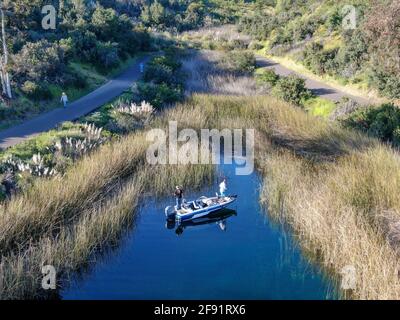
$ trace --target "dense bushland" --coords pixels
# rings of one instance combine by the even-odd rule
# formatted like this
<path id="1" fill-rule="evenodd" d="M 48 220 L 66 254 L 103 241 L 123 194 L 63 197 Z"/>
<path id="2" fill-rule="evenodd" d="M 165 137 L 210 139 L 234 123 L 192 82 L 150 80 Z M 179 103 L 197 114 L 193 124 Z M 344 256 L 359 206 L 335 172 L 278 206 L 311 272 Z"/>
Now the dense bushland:
<path id="1" fill-rule="evenodd" d="M 345 126 L 361 130 L 384 141 L 390 142 L 399 148 L 400 144 L 400 109 L 392 104 L 385 104 L 378 107 L 361 108 L 340 121 L 345 125 Z"/>
<path id="2" fill-rule="evenodd" d="M 286 54 L 301 62 L 312 71 L 321 75 L 329 75 L 355 83 L 365 83 L 371 88 L 377 89 L 384 95 L 390 98 L 400 98 L 400 60 L 399 49 L 400 5 L 398 1 L 392 0 L 368 1 L 318 1 L 314 0 L 298 1 L 282 0 L 275 3 L 269 3 L 260 6 L 260 10 L 247 11 L 239 21 L 239 30 L 249 34 L 259 40 L 267 40 L 268 48 L 272 54 Z M 343 10 L 345 5 L 354 5 L 356 9 L 356 29 L 342 28 L 342 21 L 349 11 Z"/>
<path id="3" fill-rule="evenodd" d="M 149 1 L 136 0 L 132 1 L 100 0 L 96 2 L 85 0 L 62 1 L 56 0 L 49 1 L 39 0 L 33 1 L 17 0 L 15 1 L 3 1 L 2 8 L 5 13 L 6 35 L 10 61 L 6 67 L 10 73 L 12 90 L 14 99 L 8 101 L 4 93 L 0 105 L 0 127 L 33 115 L 47 109 L 55 107 L 62 91 L 66 91 L 71 100 L 75 99 L 105 82 L 109 74 L 122 65 L 124 61 L 140 52 L 153 49 L 160 49 L 160 40 L 153 41 L 151 36 L 153 31 L 180 31 L 217 23 L 227 17 L 225 10 L 221 10 L 221 1 L 196 0 L 170 1 L 165 0 Z M 41 11 L 44 5 L 53 5 L 56 10 L 56 29 L 42 29 L 42 20 L 45 15 Z M 168 90 L 163 83 L 153 83 L 157 88 L 143 86 L 143 91 L 152 92 L 161 91 L 170 96 L 171 102 L 179 94 L 178 90 Z M 153 100 L 162 100 L 159 96 Z"/>

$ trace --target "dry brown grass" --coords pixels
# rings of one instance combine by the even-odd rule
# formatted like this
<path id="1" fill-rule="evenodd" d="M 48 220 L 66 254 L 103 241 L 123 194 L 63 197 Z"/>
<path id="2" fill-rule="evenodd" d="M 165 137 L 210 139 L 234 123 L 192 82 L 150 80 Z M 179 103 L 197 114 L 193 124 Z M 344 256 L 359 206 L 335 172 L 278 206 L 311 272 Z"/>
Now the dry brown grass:
<path id="1" fill-rule="evenodd" d="M 238 32 L 235 25 L 231 25 L 225 24 L 227 25 L 209 27 L 207 28 L 202 28 L 198 30 L 195 30 L 184 32 L 179 36 L 185 41 L 195 40 L 206 41 L 227 41 L 227 42 L 236 40 L 240 40 L 246 43 L 250 43 L 252 39 L 250 36 Z"/>
<path id="2" fill-rule="evenodd" d="M 256 154 L 257 165 L 264 178 L 264 186 L 261 200 L 268 208 L 271 215 L 288 223 L 292 228 L 303 248 L 335 278 L 340 278 L 340 272 L 344 266 L 353 265 L 357 272 L 357 288 L 345 297 L 360 299 L 399 299 L 398 253 L 400 234 L 400 160 L 397 152 L 373 139 L 313 117 L 287 104 L 265 96 L 244 97 L 195 95 L 185 103 L 167 111 L 155 120 L 153 127 L 165 127 L 169 120 L 177 120 L 180 128 L 253 128 L 257 129 Z M 11 201 L 7 207 L 1 207 L 0 224 L 0 244 L 4 249 L 1 267 L 3 274 L 3 298 L 28 297 L 37 292 L 39 265 L 50 263 L 57 265 L 67 275 L 77 269 L 99 248 L 116 239 L 123 226 L 128 225 L 140 194 L 152 184 L 160 195 L 173 184 L 199 184 L 212 178 L 212 166 L 162 167 L 148 168 L 143 159 L 147 145 L 141 132 L 102 147 L 92 155 L 81 160 L 78 165 L 61 180 L 41 181 L 30 191 Z"/>
<path id="3" fill-rule="evenodd" d="M 361 299 L 400 299 L 399 265 L 400 213 L 400 160 L 398 152 L 376 140 L 313 117 L 300 110 L 268 97 L 212 97 L 203 95 L 194 97 L 193 101 L 186 106 L 193 114 L 196 105 L 201 107 L 201 111 L 209 123 L 216 127 L 257 128 L 257 163 L 260 171 L 264 177 L 264 185 L 261 200 L 269 209 L 270 214 L 279 220 L 290 225 L 301 245 L 315 261 L 321 264 L 329 275 L 340 282 L 342 269 L 350 265 L 355 267 L 357 284 L 354 291 L 341 291 L 344 298 Z"/>
<path id="4" fill-rule="evenodd" d="M 40 284 L 42 266 L 48 264 L 55 266 L 59 276 L 65 281 L 72 272 L 76 271 L 94 257 L 93 254 L 108 244 L 117 241 L 123 229 L 127 227 L 135 214 L 135 209 L 141 196 L 146 192 L 154 196 L 169 194 L 176 184 L 187 186 L 188 193 L 214 178 L 214 165 L 162 165 L 152 166 L 146 163 L 146 151 L 150 143 L 145 139 L 146 131 L 132 134 L 101 147 L 97 151 L 82 159 L 61 178 L 37 180 L 32 188 L 25 193 L 17 196 L 0 207 L 0 247 L 3 252 L 0 267 L 0 299 L 37 298 L 43 295 Z M 161 126 L 169 121 L 161 117 L 157 123 Z"/>
<path id="5" fill-rule="evenodd" d="M 262 201 L 268 205 L 270 213 L 278 219 L 282 219 L 293 228 L 302 246 L 320 263 L 340 281 L 340 271 L 348 265 L 355 266 L 357 285 L 353 292 L 341 292 L 349 298 L 358 299 L 400 299 L 397 248 L 391 240 L 398 236 L 398 230 L 392 226 L 400 221 L 398 198 L 397 193 L 387 193 L 399 186 L 399 177 L 388 177 L 388 166 L 399 166 L 398 161 L 379 146 L 365 151 L 345 156 L 336 163 L 315 165 L 288 152 L 281 152 L 267 156 L 263 169 L 265 177 Z M 391 221 L 384 218 L 387 212 L 395 213 Z"/>
<path id="6" fill-rule="evenodd" d="M 249 96 L 264 94 L 268 92 L 267 88 L 258 86 L 254 78 L 250 75 L 240 75 L 227 71 L 228 67 L 224 65 L 223 57 L 224 53 L 216 51 L 203 50 L 190 55 L 187 59 L 183 60 L 183 69 L 189 77 L 186 81 L 186 95 L 190 95 L 194 93 L 204 93 L 220 95 Z"/>

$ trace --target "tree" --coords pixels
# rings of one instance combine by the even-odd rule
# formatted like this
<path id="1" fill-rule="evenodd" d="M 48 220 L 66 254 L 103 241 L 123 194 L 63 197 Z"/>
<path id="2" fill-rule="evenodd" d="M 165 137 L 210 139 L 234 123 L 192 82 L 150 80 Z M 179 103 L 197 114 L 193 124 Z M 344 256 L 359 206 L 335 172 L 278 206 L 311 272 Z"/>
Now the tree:
<path id="1" fill-rule="evenodd" d="M 306 88 L 304 79 L 292 74 L 287 77 L 283 77 L 278 80 L 273 90 L 273 94 L 277 97 L 286 101 L 294 104 L 298 106 L 302 105 L 304 101 L 311 97 L 312 97 L 312 93 Z"/>
<path id="2" fill-rule="evenodd" d="M 372 81 L 386 96 L 393 98 L 400 98 L 400 2 L 396 0 L 389 1 L 385 0 L 376 4 L 371 10 L 365 21 L 364 28 L 369 45 L 369 53 L 371 57 Z"/>
<path id="3" fill-rule="evenodd" d="M 392 74 L 400 74 L 400 2 L 396 0 L 391 1 L 386 1 L 377 4 L 371 9 L 364 25 L 365 32 L 370 44 L 370 51 L 375 63 L 381 64 L 385 71 Z"/>
<path id="4" fill-rule="evenodd" d="M 6 39 L 5 20 L 4 10 L 0 7 L 1 23 L 1 31 L 2 35 L 1 39 L 2 43 L 2 53 L 0 56 L 0 76 L 2 87 L 2 89 L 3 95 L 7 96 L 10 99 L 12 99 L 12 93 L 11 89 L 10 78 L 8 70 L 8 55 L 9 57 Z"/>

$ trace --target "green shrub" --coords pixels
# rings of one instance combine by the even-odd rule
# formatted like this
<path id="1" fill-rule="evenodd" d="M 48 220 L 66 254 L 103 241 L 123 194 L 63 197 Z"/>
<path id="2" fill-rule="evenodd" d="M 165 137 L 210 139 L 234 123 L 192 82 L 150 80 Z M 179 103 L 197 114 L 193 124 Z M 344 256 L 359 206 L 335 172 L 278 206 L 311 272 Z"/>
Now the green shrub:
<path id="1" fill-rule="evenodd" d="M 60 83 L 61 86 L 65 88 L 69 87 L 80 88 L 78 89 L 85 88 L 88 84 L 88 79 L 78 70 L 72 70 L 70 69 L 65 72 L 62 80 Z M 61 92 L 58 92 L 57 95 L 60 94 L 61 96 Z M 55 95 L 55 92 L 53 92 L 53 95 Z"/>
<path id="2" fill-rule="evenodd" d="M 338 49 L 324 50 L 322 43 L 314 42 L 306 46 L 303 52 L 303 62 L 305 66 L 314 72 L 318 74 L 332 73 L 336 71 L 335 59 Z"/>
<path id="3" fill-rule="evenodd" d="M 33 99 L 37 101 L 42 100 L 47 100 L 52 98 L 52 95 L 46 83 L 39 85 L 31 81 L 25 81 L 21 88 L 21 91 L 27 95 L 28 97 Z"/>
<path id="4" fill-rule="evenodd" d="M 0 103 L 0 120 L 5 120 L 9 119 L 15 114 L 15 110 L 12 110 L 14 109 L 7 106 L 2 103 Z"/>
<path id="5" fill-rule="evenodd" d="M 258 51 L 264 48 L 264 45 L 261 43 L 257 41 L 253 41 L 249 44 L 249 48 L 250 50 L 254 50 Z"/>
<path id="6" fill-rule="evenodd" d="M 253 36 L 259 40 L 263 40 L 267 39 L 270 35 L 271 31 L 277 26 L 277 20 L 273 15 L 256 13 L 252 15 L 246 15 L 240 18 L 238 25 L 239 32 L 243 32 Z"/>
<path id="7" fill-rule="evenodd" d="M 83 61 L 91 63 L 96 64 L 97 54 L 97 39 L 96 34 L 90 31 L 77 29 L 71 31 L 70 34 L 73 40 L 74 56 L 78 56 Z"/>
<path id="8" fill-rule="evenodd" d="M 0 202 L 5 200 L 7 198 L 6 191 L 4 186 L 0 184 Z"/>
<path id="9" fill-rule="evenodd" d="M 154 65 L 165 66 L 170 68 L 174 71 L 178 70 L 181 66 L 181 63 L 174 58 L 175 53 L 171 47 L 170 50 L 166 50 L 166 54 L 162 56 L 158 56 L 153 59 L 150 63 L 150 65 Z"/>
<path id="10" fill-rule="evenodd" d="M 234 39 L 228 42 L 229 46 L 233 49 L 231 50 L 244 50 L 248 48 L 249 44 L 248 42 L 242 39 Z"/>
<path id="11" fill-rule="evenodd" d="M 74 41 L 71 37 L 67 37 L 69 38 L 66 38 L 59 40 L 59 45 L 62 50 L 63 50 L 65 58 L 68 59 L 73 58 L 74 54 L 75 54 Z"/>
<path id="12" fill-rule="evenodd" d="M 33 82 L 50 81 L 54 82 L 62 78 L 63 72 L 65 68 L 64 55 L 60 46 L 56 43 L 50 43 L 46 40 L 42 40 L 34 43 L 27 42 L 18 54 L 14 55 L 13 59 L 14 61 L 13 70 L 15 79 L 22 83 L 28 80 Z"/>
<path id="13" fill-rule="evenodd" d="M 390 98 L 399 99 L 400 97 L 400 75 L 396 74 L 391 74 L 383 71 L 379 65 L 374 65 L 370 74 L 369 77 L 371 85 L 375 87 L 381 91 L 384 95 Z"/>
<path id="14" fill-rule="evenodd" d="M 102 43 L 104 42 L 97 42 L 96 48 L 97 52 L 96 51 L 97 59 L 97 64 L 102 67 L 108 68 L 112 68 L 117 66 L 120 62 L 120 60 L 118 54 L 118 49 L 116 45 L 110 42 Z"/>
<path id="15" fill-rule="evenodd" d="M 359 110 L 353 113 L 347 118 L 341 121 L 345 126 L 361 130 L 381 139 L 384 141 L 389 141 L 394 143 L 395 145 L 400 146 L 400 109 L 392 104 L 384 104 L 379 107 L 371 107 Z"/>
<path id="16" fill-rule="evenodd" d="M 257 75 L 257 79 L 259 82 L 266 83 L 274 87 L 280 78 L 279 75 L 276 74 L 274 70 L 270 69 L 264 69 L 259 73 Z"/>
<path id="17" fill-rule="evenodd" d="M 256 64 L 256 60 L 254 55 L 252 52 L 246 51 L 235 50 L 235 51 L 230 52 L 225 56 L 224 61 L 230 71 L 241 73 L 251 73 L 255 70 Z"/>
<path id="18" fill-rule="evenodd" d="M 155 107 L 159 109 L 166 105 L 171 104 L 178 101 L 182 99 L 183 95 L 182 89 L 175 87 L 171 87 L 164 83 L 160 84 L 149 83 L 139 82 L 137 86 L 139 97 L 138 101 L 146 101 Z"/>
<path id="19" fill-rule="evenodd" d="M 161 65 L 151 64 L 146 67 L 143 77 L 144 81 L 148 82 L 152 81 L 157 84 L 166 83 L 174 83 L 176 82 L 172 68 L 169 67 L 165 65 Z"/>
<path id="20" fill-rule="evenodd" d="M 290 75 L 287 77 L 282 77 L 277 81 L 276 85 L 273 90 L 273 95 L 288 102 L 292 103 L 296 105 L 301 106 L 304 101 L 312 97 L 311 92 L 306 88 L 304 79 L 299 77 L 295 75 Z"/>

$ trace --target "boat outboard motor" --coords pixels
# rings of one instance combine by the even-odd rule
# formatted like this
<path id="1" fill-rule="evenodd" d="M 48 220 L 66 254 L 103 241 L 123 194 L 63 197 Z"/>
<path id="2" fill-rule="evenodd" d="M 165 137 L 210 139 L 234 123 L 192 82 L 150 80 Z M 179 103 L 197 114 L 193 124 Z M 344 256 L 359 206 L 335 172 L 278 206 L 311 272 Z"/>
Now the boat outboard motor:
<path id="1" fill-rule="evenodd" d="M 167 219 L 165 226 L 167 229 L 172 230 L 170 229 L 175 229 L 176 225 L 176 223 L 174 219 Z"/>
<path id="2" fill-rule="evenodd" d="M 171 219 L 175 219 L 176 215 L 176 208 L 173 206 L 169 206 L 165 208 L 165 215 L 167 218 L 168 219 L 173 220 Z"/>

